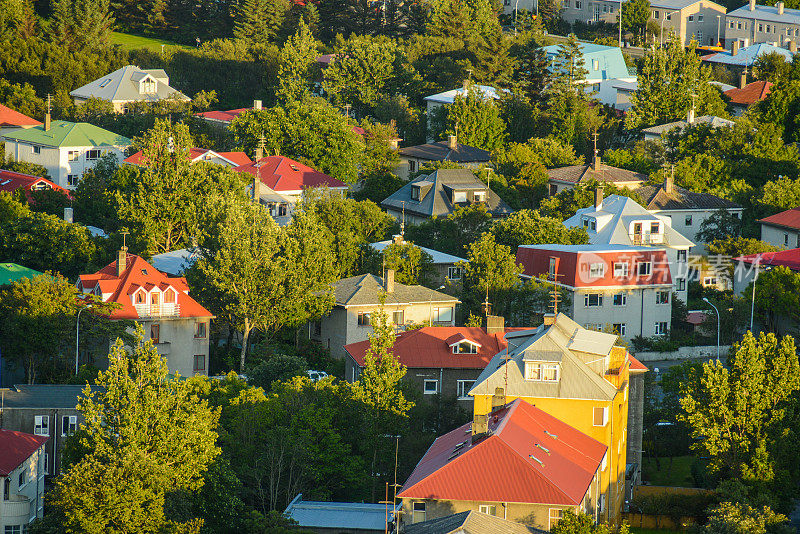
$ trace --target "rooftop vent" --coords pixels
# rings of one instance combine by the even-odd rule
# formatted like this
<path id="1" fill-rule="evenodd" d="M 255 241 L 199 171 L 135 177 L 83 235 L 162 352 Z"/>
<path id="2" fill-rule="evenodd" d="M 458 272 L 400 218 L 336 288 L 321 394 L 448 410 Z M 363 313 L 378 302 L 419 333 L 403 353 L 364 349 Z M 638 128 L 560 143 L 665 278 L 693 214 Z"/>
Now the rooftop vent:
<path id="1" fill-rule="evenodd" d="M 550 450 L 539 443 L 536 443 L 535 446 L 540 449 L 544 452 L 549 455 L 550 454 Z"/>
<path id="2" fill-rule="evenodd" d="M 544 433 L 552 438 L 557 440 L 558 438 L 558 436 L 546 430 L 544 430 Z"/>
<path id="3" fill-rule="evenodd" d="M 543 467 L 544 467 L 544 463 L 539 459 L 533 455 L 529 455 L 529 458 L 535 461 L 541 465 Z"/>

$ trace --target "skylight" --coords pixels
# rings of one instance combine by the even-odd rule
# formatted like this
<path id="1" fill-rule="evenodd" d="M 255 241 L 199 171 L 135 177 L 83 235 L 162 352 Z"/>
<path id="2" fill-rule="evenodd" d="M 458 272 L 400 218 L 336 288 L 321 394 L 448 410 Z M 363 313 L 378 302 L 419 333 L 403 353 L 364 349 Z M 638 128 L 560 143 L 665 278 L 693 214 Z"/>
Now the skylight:
<path id="1" fill-rule="evenodd" d="M 110 78 L 106 78 L 108 79 L 104 79 L 100 84 L 99 87 L 103 88 L 111 82 L 111 80 Z"/>
<path id="2" fill-rule="evenodd" d="M 1 185 L 5 185 L 11 182 L 13 180 L 9 179 L 4 181 L 0 184 Z"/>

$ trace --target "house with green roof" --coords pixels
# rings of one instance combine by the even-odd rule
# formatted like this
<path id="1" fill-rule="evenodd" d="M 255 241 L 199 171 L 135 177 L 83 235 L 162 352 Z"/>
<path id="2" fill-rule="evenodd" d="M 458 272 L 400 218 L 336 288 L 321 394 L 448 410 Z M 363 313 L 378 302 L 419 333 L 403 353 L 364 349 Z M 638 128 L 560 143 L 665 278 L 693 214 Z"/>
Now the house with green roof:
<path id="1" fill-rule="evenodd" d="M 0 139 L 5 145 L 5 158 L 41 165 L 46 169 L 52 181 L 64 188 L 74 189 L 85 172 L 92 168 L 100 158 L 108 154 L 114 154 L 121 162 L 124 158 L 124 150 L 131 145 L 131 140 L 125 137 L 88 123 L 79 123 L 64 121 L 51 121 L 47 115 L 44 125 L 2 132 Z"/>
<path id="2" fill-rule="evenodd" d="M 13 263 L 0 263 L 0 285 L 10 284 L 24 278 L 28 278 L 31 279 L 42 274 L 41 272 Z"/>

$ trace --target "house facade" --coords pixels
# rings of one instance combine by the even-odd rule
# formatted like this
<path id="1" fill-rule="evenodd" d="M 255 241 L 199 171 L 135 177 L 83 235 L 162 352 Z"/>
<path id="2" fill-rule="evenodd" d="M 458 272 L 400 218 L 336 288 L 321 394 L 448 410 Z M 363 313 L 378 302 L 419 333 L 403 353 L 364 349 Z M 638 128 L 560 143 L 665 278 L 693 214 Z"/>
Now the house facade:
<path id="1" fill-rule="evenodd" d="M 749 288 L 751 283 L 756 279 L 757 273 L 762 273 L 766 270 L 779 266 L 787 268 L 795 272 L 800 272 L 800 247 L 774 252 L 768 252 L 749 255 L 734 258 L 735 264 L 733 275 L 733 289 L 736 294 L 751 298 L 752 294 L 746 295 L 745 290 Z"/>
<path id="2" fill-rule="evenodd" d="M 607 505 L 599 488 L 602 470 L 607 469 L 607 446 L 536 406 L 517 399 L 506 405 L 506 399 L 498 395 L 496 406 L 487 413 L 476 415 L 473 421 L 437 438 L 417 465 L 397 496 L 402 502 L 401 523 L 414 524 L 467 511 L 481 512 L 549 531 L 562 518 L 564 511 L 584 512 L 596 518 L 602 517 L 601 509 Z"/>
<path id="3" fill-rule="evenodd" d="M 430 163 L 449 161 L 465 167 L 477 170 L 490 164 L 490 152 L 482 149 L 459 143 L 456 135 L 450 135 L 446 141 L 432 142 L 398 149 L 399 161 L 395 169 L 395 173 L 404 180 L 410 179 L 411 175 Z"/>
<path id="4" fill-rule="evenodd" d="M 11 430 L 0 429 L 0 483 L 3 489 L 3 497 L 0 501 L 0 529 L 6 534 L 20 534 L 27 531 L 30 523 L 43 516 L 45 483 L 44 446 L 49 438 Z"/>
<path id="5" fill-rule="evenodd" d="M 334 285 L 335 303 L 331 312 L 320 320 L 309 324 L 309 338 L 327 347 L 334 358 L 344 359 L 347 355 L 346 345 L 366 340 L 373 331 L 370 321 L 371 315 L 382 307 L 397 331 L 403 331 L 407 325 L 427 323 L 431 326 L 455 326 L 455 308 L 459 301 L 454 297 L 425 287 L 400 284 L 394 281 L 394 271 L 388 269 L 384 278 L 369 274 L 356 276 L 337 281 Z M 381 305 L 381 295 L 385 301 Z"/>
<path id="6" fill-rule="evenodd" d="M 598 331 L 611 328 L 626 341 L 640 335 L 646 337 L 666 334 L 670 327 L 673 292 L 673 286 L 666 254 L 663 249 L 617 245 L 522 245 L 517 251 L 516 262 L 524 266 L 523 277 L 545 277 L 551 280 L 556 279 L 556 285 L 569 291 L 572 297 L 569 306 L 564 305 L 563 310 L 577 323 L 590 330 Z"/>
<path id="7" fill-rule="evenodd" d="M 727 14 L 725 22 L 725 35 L 726 45 L 731 46 L 735 43 L 742 47 L 747 47 L 754 44 L 765 43 L 781 47 L 788 47 L 790 43 L 796 44 L 800 39 L 800 10 L 786 8 L 783 1 L 777 2 L 773 5 L 758 5 L 755 0 L 750 0 L 747 4 Z"/>
<path id="8" fill-rule="evenodd" d="M 778 247 L 791 248 L 796 248 L 800 247 L 800 207 L 796 207 L 776 214 L 758 221 L 761 227 L 761 240 Z"/>
<path id="9" fill-rule="evenodd" d="M 76 123 L 65 121 L 50 121 L 48 114 L 44 125 L 12 130 L 3 130 L 0 140 L 5 144 L 5 158 L 36 164 L 43 166 L 54 183 L 65 189 L 75 189 L 84 173 L 93 168 L 97 161 L 107 154 L 113 154 L 121 162 L 124 158 L 124 151 L 131 143 L 130 139 L 87 123 Z"/>
<path id="10" fill-rule="evenodd" d="M 50 180 L 41 177 L 5 170 L 0 170 L 0 191 L 13 192 L 21 188 L 30 202 L 32 191 L 53 190 L 68 195 L 68 191 Z"/>
<path id="11" fill-rule="evenodd" d="M 595 156 L 590 164 L 570 166 L 548 169 L 548 190 L 549 196 L 554 196 L 566 190 L 572 189 L 578 184 L 594 181 L 601 183 L 610 182 L 619 187 L 625 187 L 632 190 L 636 189 L 649 179 L 647 175 L 628 170 L 615 167 L 602 163 L 600 156 Z"/>
<path id="12" fill-rule="evenodd" d="M 122 308 L 113 311 L 109 318 L 134 320 L 143 326 L 146 338 L 153 342 L 159 354 L 165 357 L 170 373 L 179 373 L 183 376 L 208 375 L 209 335 L 210 321 L 214 316 L 190 296 L 188 286 L 184 278 L 166 276 L 140 257 L 127 252 L 124 246 L 118 253 L 118 259 L 94 274 L 80 275 L 76 285 L 81 292 L 99 297 L 104 301 L 118 303 Z M 107 362 L 92 362 L 101 367 Z"/>
<path id="13" fill-rule="evenodd" d="M 729 107 L 732 115 L 738 117 L 743 115 L 748 109 L 767 98 L 771 91 L 774 85 L 772 82 L 760 80 L 745 84 L 746 77 L 743 73 L 742 78 L 742 83 L 740 87 L 727 90 L 724 94 L 729 100 Z"/>
<path id="14" fill-rule="evenodd" d="M 169 100 L 187 103 L 191 101 L 189 97 L 169 86 L 169 77 L 163 69 L 143 69 L 132 65 L 128 65 L 69 92 L 76 105 L 81 105 L 91 98 L 101 99 L 111 102 L 116 113 L 128 113 L 130 104 L 136 102 L 152 103 Z"/>
<path id="15" fill-rule="evenodd" d="M 623 346 L 616 345 L 619 336 L 585 329 L 560 312 L 557 316 L 547 315 L 539 328 L 506 334 L 509 350 L 496 355 L 478 379 L 470 394 L 475 399 L 474 414 L 490 414 L 501 396 L 503 403 L 521 400 L 559 420 L 567 422 L 573 429 L 602 444 L 606 451 L 597 474 L 597 479 L 591 495 L 596 505 L 590 512 L 596 520 L 618 523 L 625 497 L 628 443 L 631 438 L 641 438 L 641 420 L 629 422 L 629 392 L 632 378 L 646 372 L 646 368 L 633 358 Z M 634 447 L 641 452 L 641 441 Z M 632 462 L 641 461 L 634 456 Z M 629 425 L 634 434 L 629 435 Z"/>
<path id="16" fill-rule="evenodd" d="M 700 46 L 716 46 L 725 36 L 725 26 L 726 8 L 720 4 L 706 0 L 654 0 L 651 4 L 651 17 L 663 30 L 663 35 L 666 36 L 671 32 L 676 35 L 683 46 L 689 46 L 694 39 Z"/>

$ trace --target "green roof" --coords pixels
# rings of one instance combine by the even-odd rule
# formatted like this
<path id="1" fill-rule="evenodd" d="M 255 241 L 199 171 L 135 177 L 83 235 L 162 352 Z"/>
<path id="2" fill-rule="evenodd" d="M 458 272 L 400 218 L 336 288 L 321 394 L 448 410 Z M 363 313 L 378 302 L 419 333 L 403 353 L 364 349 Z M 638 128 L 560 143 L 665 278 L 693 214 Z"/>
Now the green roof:
<path id="1" fill-rule="evenodd" d="M 93 147 L 112 146 L 126 146 L 131 144 L 131 140 L 125 137 L 88 123 L 77 123 L 65 121 L 52 121 L 50 130 L 45 131 L 43 125 L 4 133 L 4 137 L 34 144 L 57 147 L 78 147 L 89 146 Z"/>
<path id="2" fill-rule="evenodd" d="M 29 278 L 31 279 L 44 273 L 24 267 L 14 263 L 0 263 L 0 285 L 9 284 L 14 282 L 23 278 Z"/>

